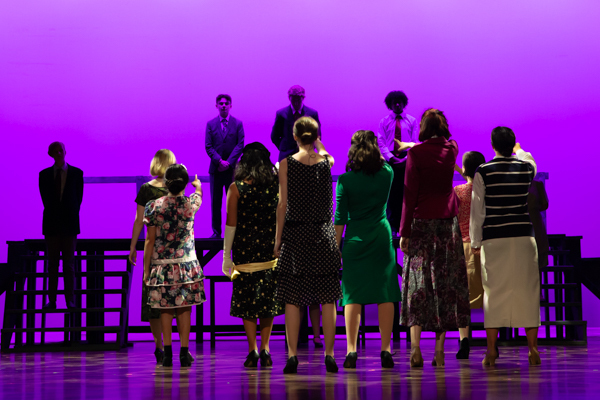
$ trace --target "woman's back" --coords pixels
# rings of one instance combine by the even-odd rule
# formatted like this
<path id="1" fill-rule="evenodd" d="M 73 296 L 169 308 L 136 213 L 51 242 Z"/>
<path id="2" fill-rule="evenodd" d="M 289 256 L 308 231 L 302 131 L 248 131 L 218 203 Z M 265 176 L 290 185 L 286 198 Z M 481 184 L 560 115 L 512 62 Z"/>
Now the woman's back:
<path id="1" fill-rule="evenodd" d="M 287 187 L 288 193 L 288 200 L 286 214 L 286 221 L 307 222 L 307 223 L 324 221 L 332 219 L 332 179 L 329 161 L 327 158 L 312 165 L 307 165 L 297 160 L 292 156 L 287 157 L 288 168 L 287 175 L 288 183 Z"/>

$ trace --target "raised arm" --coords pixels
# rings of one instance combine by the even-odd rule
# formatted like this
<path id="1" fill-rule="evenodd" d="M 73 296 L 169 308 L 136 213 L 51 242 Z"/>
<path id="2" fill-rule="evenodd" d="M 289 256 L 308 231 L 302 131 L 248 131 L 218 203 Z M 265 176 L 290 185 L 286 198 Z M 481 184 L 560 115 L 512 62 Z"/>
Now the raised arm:
<path id="1" fill-rule="evenodd" d="M 516 155 L 519 160 L 527 162 L 533 166 L 534 174 L 534 178 L 537 173 L 537 166 L 535 161 L 531 154 L 532 153 L 526 152 L 521 148 L 520 143 L 516 143 L 514 147 L 513 151 Z"/>
<path id="2" fill-rule="evenodd" d="M 323 144 L 319 138 L 315 142 L 315 147 L 318 154 L 329 159 L 330 168 L 333 167 L 335 161 L 333 157 L 326 150 Z"/>
<path id="3" fill-rule="evenodd" d="M 285 222 L 285 216 L 287 207 L 288 193 L 287 186 L 288 180 L 287 171 L 288 167 L 287 163 L 287 159 L 283 159 L 280 163 L 279 168 L 279 199 L 276 214 L 276 236 L 274 250 L 275 257 L 279 257 L 282 243 L 282 233 Z"/>

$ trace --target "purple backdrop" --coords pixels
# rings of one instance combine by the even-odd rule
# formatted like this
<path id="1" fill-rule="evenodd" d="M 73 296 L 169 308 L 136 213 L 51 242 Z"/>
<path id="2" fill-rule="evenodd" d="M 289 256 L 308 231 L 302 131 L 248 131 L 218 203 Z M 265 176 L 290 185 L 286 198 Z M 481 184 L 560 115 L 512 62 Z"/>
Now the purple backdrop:
<path id="1" fill-rule="evenodd" d="M 206 176 L 209 162 L 203 146 L 205 123 L 216 115 L 215 98 L 218 93 L 229 93 L 233 98 L 232 114 L 244 122 L 247 142 L 262 141 L 276 154 L 269 138 L 275 110 L 287 104 L 286 90 L 296 83 L 306 87 L 306 104 L 320 111 L 325 146 L 338 160 L 333 173 L 342 173 L 351 134 L 358 129 L 376 129 L 379 119 L 388 113 L 382 101 L 389 90 L 402 88 L 410 98 L 407 112 L 417 117 L 431 105 L 445 111 L 462 152 L 475 149 L 492 158 L 488 134 L 499 123 L 513 128 L 524 149 L 532 152 L 541 170 L 549 172 L 549 232 L 583 236 L 583 256 L 600 256 L 597 211 L 598 185 L 587 183 L 595 168 L 596 147 L 586 139 L 597 130 L 600 59 L 597 21 L 600 5 L 597 1 L 506 1 L 495 3 L 476 1 L 451 2 L 435 0 L 385 1 L 299 1 L 226 2 L 209 0 L 117 1 L 22 0 L 17 2 L 3 1 L 0 14 L 0 130 L 5 148 L 7 198 L 13 203 L 4 206 L 0 242 L 41 237 L 42 206 L 37 187 L 37 172 L 53 163 L 46 153 L 49 142 L 59 140 L 66 144 L 68 162 L 83 169 L 86 176 L 148 175 L 149 160 L 157 149 L 167 147 L 194 173 Z M 133 185 L 87 185 L 84 194 L 81 238 L 130 238 L 135 206 Z M 585 290 L 584 316 L 592 326 L 600 326 L 596 311 L 600 303 Z M 210 235 L 208 201 L 197 215 L 196 236 Z M 138 288 L 134 283 L 131 323 L 139 324 Z M 0 262 L 6 261 L 6 244 L 0 245 Z M 206 273 L 218 273 L 218 265 L 210 264 Z M 225 316 L 229 302 L 226 296 L 221 299 Z"/>

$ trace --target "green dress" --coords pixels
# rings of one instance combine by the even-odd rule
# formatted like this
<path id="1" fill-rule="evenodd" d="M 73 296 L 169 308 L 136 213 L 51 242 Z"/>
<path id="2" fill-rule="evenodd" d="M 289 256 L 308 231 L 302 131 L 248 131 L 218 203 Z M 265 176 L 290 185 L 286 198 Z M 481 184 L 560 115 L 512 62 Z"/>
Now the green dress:
<path id="1" fill-rule="evenodd" d="M 386 205 L 393 177 L 393 170 L 387 163 L 374 175 L 351 171 L 339 176 L 336 192 L 336 202 L 335 225 L 346 225 L 342 257 L 343 262 L 342 289 L 343 294 L 342 305 L 351 304 L 373 304 L 401 301 L 401 295 L 397 273 L 395 251 L 393 247 L 391 229 L 386 217 Z"/>

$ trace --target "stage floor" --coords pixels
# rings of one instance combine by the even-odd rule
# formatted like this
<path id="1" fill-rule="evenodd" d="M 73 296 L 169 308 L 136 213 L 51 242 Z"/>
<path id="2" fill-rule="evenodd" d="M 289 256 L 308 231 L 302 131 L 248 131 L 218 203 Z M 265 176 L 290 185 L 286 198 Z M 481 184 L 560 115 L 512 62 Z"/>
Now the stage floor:
<path id="1" fill-rule="evenodd" d="M 368 340 L 366 347 L 359 350 L 359 359 L 356 370 L 344 370 L 345 342 L 338 339 L 335 349 L 340 373 L 330 374 L 325 372 L 322 351 L 314 349 L 313 345 L 300 349 L 298 375 L 283 375 L 282 370 L 286 359 L 283 340 L 273 340 L 271 348 L 275 367 L 267 369 L 245 369 L 242 365 L 247 352 L 245 341 L 218 341 L 213 352 L 208 343 L 198 347 L 193 342 L 191 350 L 197 359 L 191 368 L 181 369 L 177 358 L 172 369 L 154 365 L 153 342 L 136 342 L 134 347 L 118 352 L 8 354 L 0 357 L 0 399 L 162 399 L 244 399 L 257 400 L 280 399 L 478 399 L 600 399 L 600 338 L 591 338 L 588 347 L 541 347 L 542 367 L 528 367 L 527 348 L 500 347 L 501 356 L 495 368 L 481 366 L 484 348 L 473 348 L 470 360 L 456 361 L 457 342 L 454 338 L 447 341 L 446 368 L 431 367 L 434 340 L 422 340 L 422 348 L 426 363 L 423 369 L 410 369 L 408 363 L 410 350 L 404 348 L 396 349 L 394 370 L 381 370 L 378 340 Z M 179 354 L 179 342 L 174 342 L 174 353 Z"/>

